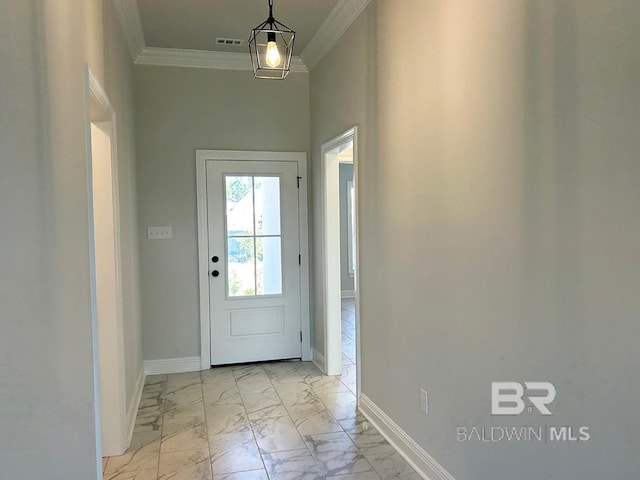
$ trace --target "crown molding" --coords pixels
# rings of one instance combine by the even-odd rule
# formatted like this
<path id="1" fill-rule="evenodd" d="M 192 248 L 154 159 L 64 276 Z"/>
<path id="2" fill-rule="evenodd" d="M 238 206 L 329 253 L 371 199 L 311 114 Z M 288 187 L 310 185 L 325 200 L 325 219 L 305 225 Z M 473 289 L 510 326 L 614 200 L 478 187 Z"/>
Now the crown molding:
<path id="1" fill-rule="evenodd" d="M 340 0 L 335 6 L 301 54 L 302 60 L 307 67 L 310 72 L 330 50 L 372 0 Z"/>
<path id="2" fill-rule="evenodd" d="M 122 27 L 125 40 L 129 48 L 132 59 L 135 62 L 146 46 L 141 20 L 136 0 L 115 0 L 114 4 Z"/>
<path id="3" fill-rule="evenodd" d="M 141 65 L 167 66 L 235 70 L 252 70 L 251 56 L 247 53 L 239 53 L 180 49 L 145 47 L 135 60 L 134 63 Z M 291 73 L 308 73 L 307 68 L 299 57 L 293 57 L 291 64 Z"/>
<path id="4" fill-rule="evenodd" d="M 136 59 L 135 63 L 141 65 L 168 66 L 182 67 L 205 68 L 239 70 L 251 70 L 251 61 L 248 54 L 224 52 L 214 52 L 180 49 L 150 47 L 146 47 Z"/>

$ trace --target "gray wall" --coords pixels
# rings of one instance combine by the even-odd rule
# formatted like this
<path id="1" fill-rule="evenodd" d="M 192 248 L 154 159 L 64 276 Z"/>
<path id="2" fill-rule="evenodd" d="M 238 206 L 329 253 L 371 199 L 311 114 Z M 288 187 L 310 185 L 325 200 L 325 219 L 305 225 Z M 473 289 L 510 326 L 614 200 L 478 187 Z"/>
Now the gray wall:
<path id="1" fill-rule="evenodd" d="M 133 158 L 133 130 L 127 71 L 124 66 L 124 48 L 110 7 L 105 17 L 101 1 L 26 2 L 21 0 L 7 0 L 0 5 L 0 62 L 3 74 L 0 83 L 0 157 L 2 168 L 0 179 L 0 325 L 0 476 L 17 480 L 48 479 L 83 480 L 100 478 L 94 414 L 94 377 L 89 279 L 89 242 L 83 65 L 87 62 L 101 83 L 106 86 L 122 125 L 120 144 L 121 203 L 123 215 L 123 265 L 128 289 L 135 290 L 135 235 L 128 226 L 135 210 L 128 172 Z M 130 338 L 127 348 L 127 386 L 142 366 L 135 352 L 135 338 Z M 136 331 L 135 292 L 125 298 L 127 332 Z"/>
<path id="2" fill-rule="evenodd" d="M 283 82 L 254 80 L 251 72 L 141 66 L 135 67 L 138 161 L 137 169 L 141 266 L 144 358 L 149 360 L 200 356 L 200 332 L 198 294 L 195 149 L 214 149 L 283 151 L 309 151 L 309 96 L 307 75 L 291 75 Z M 146 227 L 156 225 L 173 225 L 173 240 L 151 241 L 146 239 Z"/>
<path id="3" fill-rule="evenodd" d="M 361 126 L 369 116 L 371 97 L 368 96 L 367 81 L 371 63 L 369 59 L 370 49 L 368 34 L 368 25 L 372 17 L 368 14 L 362 14 L 345 33 L 333 49 L 310 74 L 311 108 L 311 156 L 312 198 L 310 204 L 312 211 L 311 219 L 314 245 L 321 245 L 322 219 L 322 192 L 321 181 L 322 175 L 320 150 L 323 143 L 356 125 Z M 324 294 L 322 273 L 323 267 L 321 248 L 314 248 L 312 271 L 313 298 L 318 300 L 313 303 L 313 315 L 314 349 L 324 354 L 325 350 L 323 318 L 324 312 L 322 301 Z M 359 159 L 368 159 L 367 143 L 361 141 L 359 155 Z M 367 243 L 362 241 L 360 253 L 367 248 Z M 366 270 L 366 266 L 359 266 L 361 276 Z M 362 134 L 367 135 L 372 131 L 365 129 Z"/>
<path id="4" fill-rule="evenodd" d="M 341 287 L 341 291 L 354 291 L 354 277 L 349 274 L 348 233 L 348 219 L 348 181 L 353 181 L 353 164 L 341 163 L 339 166 L 339 185 L 340 207 L 340 265 Z"/>
<path id="5" fill-rule="evenodd" d="M 640 202 L 640 104 L 640 56 L 640 3 L 626 0 L 584 2 L 565 0 L 551 2 L 502 0 L 451 2 L 443 0 L 375 1 L 310 75 L 315 204 L 320 193 L 319 144 L 356 123 L 361 127 L 359 176 L 362 375 L 362 391 L 458 479 L 633 479 L 640 472 L 637 403 L 640 392 L 640 358 L 637 354 L 640 271 L 640 220 L 637 213 Z M 544 424 L 589 426 L 593 437 L 588 443 L 562 445 L 457 443 L 456 427 L 462 425 Z M 538 380 L 555 382 L 558 392 L 551 419 L 532 414 L 500 421 L 490 416 L 490 382 Z M 430 392 L 430 416 L 419 412 L 419 386 Z"/>

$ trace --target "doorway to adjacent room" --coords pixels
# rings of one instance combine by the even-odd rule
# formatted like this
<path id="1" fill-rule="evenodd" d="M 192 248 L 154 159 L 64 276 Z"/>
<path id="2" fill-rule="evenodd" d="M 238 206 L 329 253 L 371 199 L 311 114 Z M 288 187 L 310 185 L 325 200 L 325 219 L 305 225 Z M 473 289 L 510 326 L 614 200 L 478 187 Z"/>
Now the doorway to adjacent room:
<path id="1" fill-rule="evenodd" d="M 342 380 L 350 383 L 358 395 L 360 378 L 358 361 L 359 351 L 359 305 L 357 261 L 358 257 L 357 214 L 358 210 L 357 201 L 357 126 L 324 143 L 321 150 L 322 160 L 323 210 L 323 273 L 325 344 L 325 371 L 330 375 L 342 375 Z"/>

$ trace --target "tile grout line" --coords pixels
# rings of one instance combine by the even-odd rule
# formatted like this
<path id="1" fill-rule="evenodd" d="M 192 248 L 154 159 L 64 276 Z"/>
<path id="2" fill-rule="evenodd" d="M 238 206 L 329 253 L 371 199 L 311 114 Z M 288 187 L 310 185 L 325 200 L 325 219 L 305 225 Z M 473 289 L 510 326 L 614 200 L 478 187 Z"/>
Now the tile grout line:
<path id="1" fill-rule="evenodd" d="M 305 377 L 302 378 L 309 387 L 315 396 L 324 408 L 327 413 L 336 423 L 343 433 L 344 431 L 343 427 L 340 424 L 338 420 L 332 412 L 327 407 L 311 384 L 307 382 Z M 322 377 L 327 376 L 320 372 L 320 373 Z M 347 388 L 349 387 L 344 386 Z"/>
<path id="2" fill-rule="evenodd" d="M 168 373 L 165 377 L 163 392 L 162 405 L 161 409 L 162 413 L 161 417 L 162 421 L 161 421 L 159 442 L 158 449 L 158 460 L 156 468 L 156 479 L 158 480 L 160 475 L 160 464 L 161 456 L 162 440 L 164 427 L 166 408 L 166 399 L 168 387 L 169 374 Z"/>
<path id="3" fill-rule="evenodd" d="M 204 419 L 205 429 L 207 440 L 207 451 L 208 449 L 207 462 L 209 466 L 210 479 L 213 480 L 212 454 L 212 449 L 211 447 L 209 429 L 207 415 L 205 404 L 204 395 L 204 380 L 202 376 L 202 371 L 200 371 L 200 389 L 202 396 L 202 400 Z"/>
<path id="4" fill-rule="evenodd" d="M 280 401 L 288 415 L 289 418 L 297 432 L 304 444 L 307 451 L 313 459 L 320 473 L 324 475 L 323 470 L 318 462 L 318 460 L 309 447 L 303 436 L 299 431 L 291 414 L 285 403 L 284 403 L 280 394 L 273 383 L 269 377 L 269 382 L 270 382 Z M 301 374 L 295 366 L 294 369 L 303 379 L 303 382 L 310 388 L 316 397 L 317 397 L 311 386 L 306 381 L 306 377 Z M 294 450 L 288 450 L 291 451 L 296 451 Z M 318 398 L 319 402 L 321 400 Z"/>
<path id="5" fill-rule="evenodd" d="M 264 461 L 264 457 L 258 444 L 254 429 L 251 421 L 249 418 L 247 410 L 246 412 L 245 400 L 240 391 L 239 387 L 237 387 L 245 409 L 245 413 L 247 414 L 247 422 L 249 423 L 249 427 L 253 438 L 264 469 L 266 475 L 268 479 L 271 479 L 271 475 L 268 470 Z M 268 381 L 276 391 L 270 379 L 267 374 Z M 277 390 L 275 395 L 278 395 Z M 264 372 L 264 366 L 263 369 Z"/>
<path id="6" fill-rule="evenodd" d="M 349 434 L 340 423 L 340 422 L 330 411 L 327 407 L 325 403 L 320 396 L 317 395 L 317 394 L 311 385 L 309 385 L 312 390 L 318 399 L 333 418 L 334 418 L 341 429 L 342 433 L 344 433 L 357 451 L 358 453 L 370 463 L 358 446 L 355 443 Z M 372 464 L 372 471 L 380 476 L 373 466 Z M 343 384 L 348 390 L 348 387 L 343 383 Z M 354 394 L 349 389 L 349 393 Z M 357 406 L 356 408 L 356 416 L 357 414 Z M 344 421 L 349 419 L 341 419 Z M 341 393 L 339 392 L 332 392 L 335 393 Z M 313 452 L 311 452 L 314 458 Z M 333 432 L 336 433 L 341 433 L 339 432 Z"/>
<path id="7" fill-rule="evenodd" d="M 234 374 L 234 379 L 240 398 L 242 402 L 242 406 L 245 414 L 246 421 L 248 425 L 253 438 L 261 460 L 265 473 L 269 479 L 269 475 L 266 469 L 266 467 L 262 458 L 259 447 L 256 440 L 254 431 L 249 418 L 249 414 L 246 409 L 245 400 L 241 391 L 237 383 L 237 379 Z M 236 473 L 242 473 L 240 472 L 233 472 Z M 264 373 L 264 368 L 262 368 L 262 369 Z M 249 471 L 248 469 L 244 471 Z M 233 375 L 233 369 L 232 372 Z"/>
<path id="8" fill-rule="evenodd" d="M 364 454 L 361 449 L 357 446 L 349 434 L 340 423 L 340 422 L 327 407 L 325 403 L 322 399 L 317 393 L 314 389 L 312 385 L 308 383 L 305 378 L 305 382 L 309 386 L 314 394 L 329 414 L 336 422 L 340 428 L 342 432 L 330 432 L 327 434 L 336 433 L 344 433 L 358 453 L 370 464 L 372 468 L 371 472 L 380 477 L 379 473 Z M 330 394 L 333 393 L 347 393 L 345 392 L 326 392 Z M 338 380 L 348 389 L 348 388 L 339 378 Z M 312 451 L 311 454 L 315 459 L 317 458 Z M 321 371 L 321 376 L 326 376 Z M 305 441 L 307 448 L 309 448 L 307 442 Z M 342 419 L 343 421 L 348 419 Z M 317 435 L 323 435 L 322 433 Z M 320 460 L 316 460 L 317 463 Z M 322 467 L 320 471 L 323 471 Z M 354 393 L 349 391 L 349 393 Z M 356 414 L 357 416 L 357 409 Z"/>

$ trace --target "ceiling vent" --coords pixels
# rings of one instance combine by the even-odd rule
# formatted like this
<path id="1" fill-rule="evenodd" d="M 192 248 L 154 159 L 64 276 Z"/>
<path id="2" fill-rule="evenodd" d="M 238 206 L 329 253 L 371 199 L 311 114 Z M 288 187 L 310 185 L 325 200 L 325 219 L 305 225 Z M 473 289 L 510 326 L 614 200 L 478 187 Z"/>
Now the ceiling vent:
<path id="1" fill-rule="evenodd" d="M 216 38 L 216 45 L 235 46 L 241 46 L 244 44 L 244 40 L 240 39 L 224 38 Z"/>

